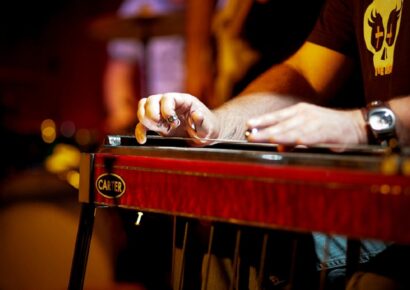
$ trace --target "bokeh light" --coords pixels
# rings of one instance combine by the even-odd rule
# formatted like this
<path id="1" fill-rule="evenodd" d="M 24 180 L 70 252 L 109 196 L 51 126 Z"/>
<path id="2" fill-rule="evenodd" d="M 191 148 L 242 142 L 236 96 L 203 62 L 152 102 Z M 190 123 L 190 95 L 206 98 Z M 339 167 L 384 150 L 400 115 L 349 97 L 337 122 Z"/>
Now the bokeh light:
<path id="1" fill-rule="evenodd" d="M 60 131 L 63 136 L 67 138 L 70 138 L 74 136 L 75 132 L 75 126 L 74 122 L 70 121 L 65 121 L 61 124 L 60 129 Z"/>
<path id="2" fill-rule="evenodd" d="M 41 126 L 41 135 L 44 142 L 49 144 L 54 142 L 56 138 L 57 135 L 56 130 L 56 125 L 54 121 L 50 119 L 46 119 L 42 121 Z"/>

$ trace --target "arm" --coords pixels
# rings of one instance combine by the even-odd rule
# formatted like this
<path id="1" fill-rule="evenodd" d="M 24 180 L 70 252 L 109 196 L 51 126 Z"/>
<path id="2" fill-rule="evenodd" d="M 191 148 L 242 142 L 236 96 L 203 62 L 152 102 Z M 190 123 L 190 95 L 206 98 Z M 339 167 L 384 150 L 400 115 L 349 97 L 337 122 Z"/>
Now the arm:
<path id="1" fill-rule="evenodd" d="M 164 102 L 161 96 L 140 104 L 139 116 L 140 122 L 139 126 L 140 138 L 145 136 L 145 132 L 147 128 L 157 131 L 155 124 L 161 119 L 173 115 L 182 116 L 182 121 L 178 125 L 172 124 L 168 129 L 160 132 L 165 135 L 179 135 L 184 134 L 192 137 L 230 139 L 243 139 L 245 129 L 250 128 L 259 128 L 259 132 L 249 135 L 248 140 L 254 142 L 267 142 L 287 144 L 308 144 L 327 143 L 350 144 L 364 144 L 368 142 L 364 119 L 360 110 L 337 110 L 321 107 L 316 104 L 325 103 L 339 89 L 352 67 L 352 62 L 345 56 L 336 52 L 307 42 L 296 54 L 282 64 L 273 67 L 248 86 L 241 95 L 213 111 L 208 109 L 194 97 L 185 94 L 167 95 Z M 408 111 L 410 104 L 410 96 L 395 99 L 390 102 L 393 110 L 398 118 L 397 131 L 402 144 L 410 144 L 410 115 Z M 197 131 L 190 130 L 190 122 L 194 124 Z M 178 126 L 180 130 L 173 130 Z"/>
<path id="2" fill-rule="evenodd" d="M 241 95 L 213 111 L 209 110 L 194 97 L 184 94 L 166 94 L 162 97 L 157 95 L 140 102 L 138 116 L 140 121 L 136 134 L 140 141 L 145 141 L 145 133 L 147 129 L 153 130 L 165 135 L 179 136 L 183 133 L 172 126 L 167 130 L 159 130 L 156 125 L 160 120 L 176 114 L 183 121 L 177 125 L 186 126 L 185 130 L 188 136 L 196 136 L 190 129 L 189 123 L 194 120 L 195 127 L 202 132 L 197 137 L 208 137 L 224 139 L 243 139 L 246 128 L 257 124 L 246 124 L 249 119 L 299 103 L 302 98 L 315 103 L 323 102 L 332 95 L 347 75 L 351 66 L 351 61 L 341 54 L 307 42 L 298 52 L 285 62 L 273 67 L 262 75 L 247 87 Z M 266 138 L 256 138 L 250 141 L 266 141 Z M 194 118 L 190 121 L 188 120 L 195 111 Z M 335 82 L 335 78 L 341 80 Z M 203 132 L 200 128 L 206 128 Z M 316 59 L 321 61 L 312 61 Z"/>
<path id="3" fill-rule="evenodd" d="M 325 104 L 343 84 L 344 79 L 348 76 L 353 65 L 351 61 L 343 55 L 328 49 L 307 42 L 297 53 L 284 63 L 303 77 L 301 81 L 291 81 L 290 84 L 298 83 L 302 85 L 304 80 L 306 86 L 290 87 L 285 84 L 279 85 L 283 80 L 275 81 L 274 77 L 280 73 L 272 73 L 273 68 L 258 79 L 246 89 L 244 93 L 251 93 L 262 89 L 284 93 L 290 93 L 300 96 L 305 96 L 310 104 L 302 103 L 249 120 L 246 126 L 252 128 L 257 127 L 268 128 L 250 136 L 249 141 L 260 142 L 313 144 L 321 142 L 332 143 L 368 144 L 366 127 L 361 110 L 333 110 L 312 105 L 313 104 Z M 396 130 L 401 145 L 410 145 L 410 95 L 393 99 L 389 103 L 397 118 Z M 289 81 L 289 76 L 284 78 Z"/>
<path id="4" fill-rule="evenodd" d="M 238 125 L 234 114 L 242 116 L 245 120 L 265 114 L 278 111 L 280 109 L 294 105 L 303 101 L 316 104 L 323 104 L 335 94 L 348 76 L 353 66 L 353 62 L 345 56 L 332 50 L 307 42 L 292 56 L 281 64 L 272 67 L 250 84 L 238 97 L 215 110 L 215 112 L 226 126 L 223 127 L 222 138 L 240 138 L 247 127 L 267 126 L 266 121 L 264 124 L 258 122 L 254 123 L 241 123 L 242 128 L 239 129 L 233 125 Z M 261 135 L 256 138 L 250 140 L 262 142 L 269 141 L 266 136 Z"/>
<path id="5" fill-rule="evenodd" d="M 293 94 L 288 96 L 273 94 L 268 90 L 272 87 L 252 90 L 252 94 L 247 92 L 231 100 L 215 110 L 211 111 L 202 103 L 196 98 L 191 95 L 186 94 L 170 93 L 159 95 L 154 95 L 143 99 L 139 102 L 138 111 L 138 118 L 140 121 L 136 128 L 136 134 L 137 140 L 141 143 L 145 143 L 146 130 L 151 130 L 167 136 L 184 136 L 206 138 L 231 139 L 245 139 L 246 122 L 248 119 L 254 117 L 292 105 L 300 101 L 297 97 L 292 97 L 298 92 L 305 92 L 309 95 L 313 93 L 312 89 L 297 72 L 286 65 L 280 65 L 275 67 L 262 77 L 262 82 L 269 78 L 278 78 L 277 85 L 277 89 L 283 92 L 293 89 Z M 177 126 L 162 122 L 175 114 L 179 119 Z M 189 123 L 193 123 L 198 132 L 192 131 Z"/>
<path id="6" fill-rule="evenodd" d="M 353 62 L 344 55 L 337 52 L 309 42 L 306 42 L 296 53 L 279 65 L 274 66 L 263 74 L 249 85 L 241 94 L 242 95 L 263 91 L 274 92 L 280 94 L 286 94 L 299 95 L 309 99 L 309 101 L 316 103 L 321 103 L 332 97 L 336 91 L 340 88 L 352 70 Z"/>

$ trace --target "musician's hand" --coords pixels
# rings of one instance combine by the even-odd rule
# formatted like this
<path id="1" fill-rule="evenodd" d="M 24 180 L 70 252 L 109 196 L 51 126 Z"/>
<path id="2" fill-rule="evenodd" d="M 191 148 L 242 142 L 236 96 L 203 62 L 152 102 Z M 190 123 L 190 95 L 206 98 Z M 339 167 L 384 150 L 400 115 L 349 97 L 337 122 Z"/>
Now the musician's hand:
<path id="1" fill-rule="evenodd" d="M 180 93 L 166 93 L 149 96 L 151 97 L 141 99 L 138 105 L 138 116 L 139 122 L 136 127 L 135 134 L 137 141 L 141 144 L 146 143 L 146 132 L 149 130 L 155 131 L 163 136 L 169 136 L 188 137 L 192 138 L 194 144 L 199 145 L 204 145 L 212 143 L 201 138 L 214 139 L 218 137 L 220 129 L 218 120 L 212 112 L 200 101 L 192 95 Z"/>
<path id="2" fill-rule="evenodd" d="M 325 108 L 306 103 L 298 103 L 298 104 L 249 120 L 247 124 L 248 128 L 258 128 L 248 135 L 248 140 L 252 142 L 266 142 L 282 144 L 296 144 L 311 145 L 323 143 L 342 144 L 355 144 L 366 143 L 367 139 L 364 120 L 359 110 L 344 111 Z"/>

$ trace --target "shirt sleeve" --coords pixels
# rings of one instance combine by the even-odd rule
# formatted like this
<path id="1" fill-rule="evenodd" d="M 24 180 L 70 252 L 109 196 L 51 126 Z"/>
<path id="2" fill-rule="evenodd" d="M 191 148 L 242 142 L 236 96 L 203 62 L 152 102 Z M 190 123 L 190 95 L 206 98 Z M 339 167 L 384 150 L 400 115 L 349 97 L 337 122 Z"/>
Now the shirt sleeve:
<path id="1" fill-rule="evenodd" d="M 314 28 L 308 39 L 308 41 L 328 48 L 339 52 L 349 56 L 354 56 L 356 49 L 354 28 L 353 25 L 353 7 L 350 5 L 352 0 L 327 0 L 322 10 Z"/>

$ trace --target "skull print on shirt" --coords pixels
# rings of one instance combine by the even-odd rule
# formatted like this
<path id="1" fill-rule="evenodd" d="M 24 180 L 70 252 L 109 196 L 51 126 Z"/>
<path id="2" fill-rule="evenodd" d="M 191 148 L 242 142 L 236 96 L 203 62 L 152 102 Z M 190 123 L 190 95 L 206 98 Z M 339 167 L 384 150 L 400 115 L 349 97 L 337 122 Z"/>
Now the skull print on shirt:
<path id="1" fill-rule="evenodd" d="M 363 22 L 363 30 L 365 43 L 367 48 L 373 55 L 374 73 L 376 77 L 391 74 L 393 70 L 394 60 L 394 54 L 397 37 L 399 33 L 402 12 L 403 0 L 374 0 L 368 7 L 365 12 Z"/>

